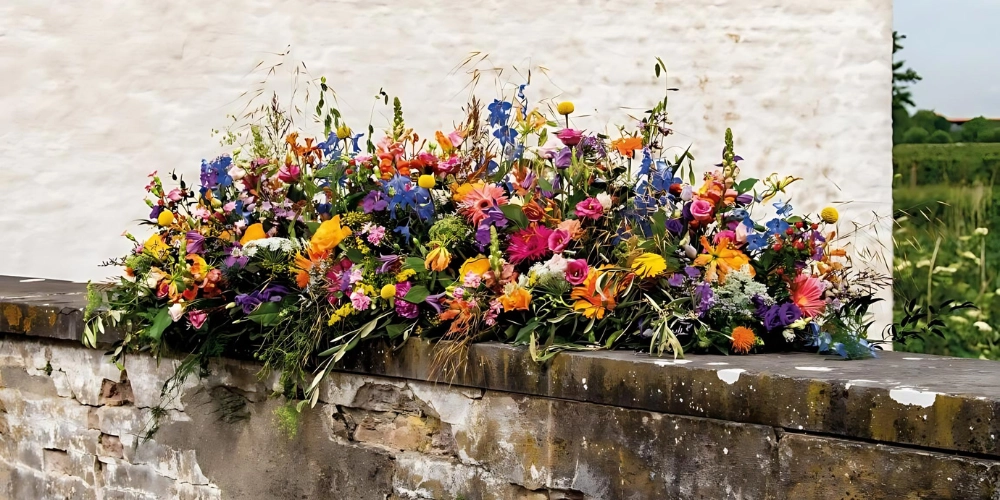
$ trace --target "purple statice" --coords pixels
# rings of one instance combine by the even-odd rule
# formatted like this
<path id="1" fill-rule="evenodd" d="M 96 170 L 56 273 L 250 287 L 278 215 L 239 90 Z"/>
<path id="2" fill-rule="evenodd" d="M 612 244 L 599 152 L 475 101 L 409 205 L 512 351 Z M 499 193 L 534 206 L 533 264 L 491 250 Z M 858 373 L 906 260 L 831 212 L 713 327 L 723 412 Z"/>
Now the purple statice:
<path id="1" fill-rule="evenodd" d="M 405 318 L 412 319 L 416 318 L 419 314 L 418 305 L 407 301 L 404 298 L 408 292 L 412 288 L 412 284 L 408 281 L 405 281 L 396 285 L 395 308 L 397 314 Z"/>
<path id="2" fill-rule="evenodd" d="M 765 328 L 772 330 L 784 328 L 796 321 L 802 317 L 802 313 L 799 307 L 793 303 L 784 303 L 770 306 L 766 310 L 762 315 Z M 758 313 L 762 308 L 758 307 Z"/>
<path id="3" fill-rule="evenodd" d="M 714 294 L 711 288 L 711 284 L 707 282 L 702 282 L 695 287 L 694 298 L 697 304 L 696 311 L 699 315 L 703 315 L 709 311 L 715 304 L 715 299 Z"/>
<path id="4" fill-rule="evenodd" d="M 582 147 L 585 152 L 589 152 L 599 158 L 607 158 L 607 153 L 603 141 L 597 137 L 588 135 L 583 138 Z"/>
<path id="5" fill-rule="evenodd" d="M 186 252 L 193 254 L 202 254 L 205 250 L 205 237 L 195 231 L 190 231 L 185 234 L 186 240 Z"/>

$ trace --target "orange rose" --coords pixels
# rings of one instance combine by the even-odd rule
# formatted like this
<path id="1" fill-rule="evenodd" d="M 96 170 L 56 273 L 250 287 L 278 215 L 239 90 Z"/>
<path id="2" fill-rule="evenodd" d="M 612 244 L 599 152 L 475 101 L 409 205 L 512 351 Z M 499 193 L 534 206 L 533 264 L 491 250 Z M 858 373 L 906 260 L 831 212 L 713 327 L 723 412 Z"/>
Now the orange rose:
<path id="1" fill-rule="evenodd" d="M 519 287 L 515 287 L 510 292 L 499 297 L 499 301 L 503 307 L 505 312 L 517 310 L 527 310 L 532 297 L 528 291 Z"/>

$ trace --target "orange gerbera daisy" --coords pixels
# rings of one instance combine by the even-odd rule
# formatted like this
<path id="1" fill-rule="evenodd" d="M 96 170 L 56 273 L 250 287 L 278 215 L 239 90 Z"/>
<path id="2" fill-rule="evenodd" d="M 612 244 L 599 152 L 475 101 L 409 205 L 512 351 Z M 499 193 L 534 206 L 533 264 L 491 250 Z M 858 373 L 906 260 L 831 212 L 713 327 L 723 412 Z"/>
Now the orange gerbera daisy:
<path id="1" fill-rule="evenodd" d="M 732 246 L 729 238 L 721 238 L 718 244 L 713 247 L 705 236 L 701 236 L 701 243 L 706 253 L 698 255 L 694 262 L 694 266 L 706 268 L 706 280 L 710 282 L 717 280 L 723 284 L 727 274 L 731 271 L 740 269 L 749 263 L 749 258 L 740 251 Z M 755 272 L 753 268 L 749 267 L 749 275 L 754 276 Z"/>
<path id="2" fill-rule="evenodd" d="M 608 311 L 613 310 L 616 306 L 616 295 L 629 285 L 634 275 L 630 274 L 623 280 L 616 284 L 608 282 L 602 290 L 597 288 L 597 281 L 605 273 L 596 269 L 591 269 L 587 277 L 581 285 L 573 288 L 571 298 L 577 300 L 574 304 L 574 310 L 579 311 L 587 318 L 602 319 Z"/>
<path id="3" fill-rule="evenodd" d="M 751 350 L 756 343 L 757 337 L 751 329 L 739 325 L 738 327 L 734 328 L 731 334 L 731 343 L 734 352 L 747 354 Z"/>

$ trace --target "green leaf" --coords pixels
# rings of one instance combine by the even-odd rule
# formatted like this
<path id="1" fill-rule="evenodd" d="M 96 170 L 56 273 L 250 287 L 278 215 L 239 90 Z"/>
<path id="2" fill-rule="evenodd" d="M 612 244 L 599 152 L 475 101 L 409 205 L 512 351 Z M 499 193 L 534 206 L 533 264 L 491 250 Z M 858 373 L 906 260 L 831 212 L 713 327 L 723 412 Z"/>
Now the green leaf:
<path id="1" fill-rule="evenodd" d="M 552 184 L 547 180 L 539 176 L 537 179 L 538 188 L 539 187 L 544 191 L 554 191 Z"/>
<path id="2" fill-rule="evenodd" d="M 153 320 L 151 325 L 146 332 L 146 336 L 158 341 L 161 337 L 163 332 L 171 325 L 172 321 L 167 307 L 161 307 Z"/>
<path id="3" fill-rule="evenodd" d="M 430 293 L 426 287 L 422 285 L 413 285 L 404 297 L 403 300 L 413 303 L 419 303 L 423 302 Z"/>
<path id="4" fill-rule="evenodd" d="M 539 325 L 538 321 L 533 319 L 518 331 L 514 343 L 519 344 L 528 343 L 535 330 Z"/>
<path id="5" fill-rule="evenodd" d="M 748 178 L 738 183 L 735 187 L 736 191 L 741 194 L 745 193 L 751 190 L 758 180 L 759 179 L 753 178 Z"/>
<path id="6" fill-rule="evenodd" d="M 255 311 L 251 312 L 248 316 L 249 319 L 263 326 L 269 326 L 277 323 L 281 310 L 281 305 L 277 302 L 267 302 L 260 305 Z"/>
<path id="7" fill-rule="evenodd" d="M 425 265 L 425 261 L 423 258 L 410 256 L 405 261 L 404 268 L 411 269 L 418 273 L 422 273 L 426 271 Z"/>
<path id="8" fill-rule="evenodd" d="M 361 251 L 356 248 L 349 248 L 346 253 L 349 260 L 356 264 L 363 262 L 364 256 Z"/>
<path id="9" fill-rule="evenodd" d="M 526 228 L 528 225 L 528 220 L 523 211 L 522 206 L 509 204 L 500 207 L 506 218 L 514 222 L 520 228 Z"/>
<path id="10" fill-rule="evenodd" d="M 538 146 L 540 147 L 544 145 L 547 140 L 548 129 L 543 129 L 539 135 L 538 140 Z"/>
<path id="11" fill-rule="evenodd" d="M 404 324 L 390 324 L 385 327 L 387 334 L 390 339 L 394 339 L 402 334 L 410 325 Z"/>

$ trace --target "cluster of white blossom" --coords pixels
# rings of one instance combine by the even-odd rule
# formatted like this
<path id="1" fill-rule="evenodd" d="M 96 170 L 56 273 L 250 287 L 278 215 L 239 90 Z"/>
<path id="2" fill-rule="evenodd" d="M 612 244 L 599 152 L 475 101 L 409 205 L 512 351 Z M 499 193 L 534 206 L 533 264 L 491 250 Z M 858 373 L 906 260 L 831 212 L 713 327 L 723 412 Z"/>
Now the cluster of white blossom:
<path id="1" fill-rule="evenodd" d="M 755 296 L 766 305 L 771 305 L 775 302 L 769 295 L 765 284 L 755 281 L 746 265 L 742 268 L 728 273 L 724 283 L 713 288 L 715 303 L 712 309 L 734 318 L 750 319 L 755 313 L 756 307 L 752 300 Z"/>

